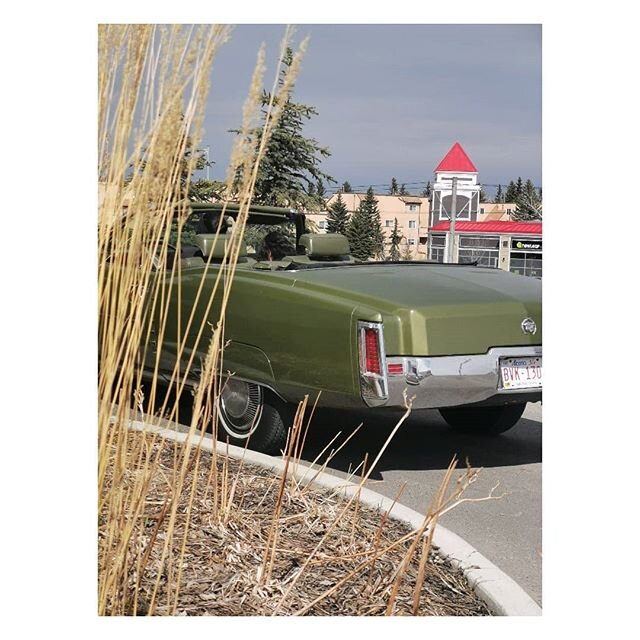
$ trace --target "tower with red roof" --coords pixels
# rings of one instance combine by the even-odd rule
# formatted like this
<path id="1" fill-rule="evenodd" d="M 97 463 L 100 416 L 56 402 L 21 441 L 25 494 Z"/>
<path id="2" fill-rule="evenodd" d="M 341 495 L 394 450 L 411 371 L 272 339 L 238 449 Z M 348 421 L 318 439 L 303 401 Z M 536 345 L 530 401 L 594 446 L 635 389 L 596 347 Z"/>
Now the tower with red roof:
<path id="1" fill-rule="evenodd" d="M 443 158 L 435 169 L 435 182 L 432 188 L 432 201 L 431 205 L 432 217 L 431 226 L 450 219 L 452 202 L 453 178 L 457 178 L 456 213 L 456 220 L 465 221 L 477 221 L 481 186 L 478 182 L 478 170 L 459 142 L 456 142 Z"/>

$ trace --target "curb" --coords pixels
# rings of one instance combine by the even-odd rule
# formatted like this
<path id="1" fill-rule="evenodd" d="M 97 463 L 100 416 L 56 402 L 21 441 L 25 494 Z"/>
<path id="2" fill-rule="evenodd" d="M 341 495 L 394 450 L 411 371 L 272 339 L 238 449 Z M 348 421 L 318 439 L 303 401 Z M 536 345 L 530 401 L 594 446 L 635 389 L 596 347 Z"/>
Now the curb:
<path id="1" fill-rule="evenodd" d="M 467 580 L 476 593 L 487 605 L 495 616 L 542 616 L 542 608 L 512 579 L 460 537 L 437 523 L 434 534 L 433 546 L 438 547 L 438 553 L 462 570 Z M 209 437 L 193 436 L 191 444 L 212 452 L 215 446 L 218 453 L 282 473 L 285 465 L 283 460 L 265 454 L 216 441 Z M 424 520 L 424 515 L 364 487 L 360 491 L 359 502 L 374 508 L 388 511 L 395 519 L 406 523 L 415 529 L 420 527 Z M 358 485 L 325 472 L 318 473 L 318 469 L 302 463 L 289 466 L 289 473 L 298 480 L 313 479 L 313 484 L 332 489 L 339 489 L 349 498 L 358 492 Z M 149 431 L 178 442 L 185 442 L 190 438 L 188 433 L 149 424 L 136 420 L 131 420 L 128 427 L 137 431 Z"/>

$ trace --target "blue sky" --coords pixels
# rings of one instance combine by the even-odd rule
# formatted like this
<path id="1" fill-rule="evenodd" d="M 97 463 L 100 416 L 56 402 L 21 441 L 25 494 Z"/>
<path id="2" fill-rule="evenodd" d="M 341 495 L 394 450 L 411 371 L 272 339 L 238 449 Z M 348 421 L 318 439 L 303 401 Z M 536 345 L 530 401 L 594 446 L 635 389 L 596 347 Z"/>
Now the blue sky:
<path id="1" fill-rule="evenodd" d="M 388 184 L 393 176 L 418 192 L 421 187 L 408 184 L 433 179 L 433 169 L 455 141 L 460 142 L 478 168 L 480 181 L 486 184 L 503 183 L 521 176 L 541 186 L 541 49 L 542 29 L 540 25 L 297 25 L 294 40 L 297 45 L 308 33 L 311 37 L 294 93 L 294 100 L 315 106 L 319 113 L 305 126 L 305 135 L 312 136 L 333 153 L 321 167 L 340 182 L 347 180 L 353 185 Z M 222 48 L 214 64 L 210 98 L 207 106 L 203 145 L 210 145 L 214 165 L 210 177 L 224 177 L 233 135 L 226 132 L 238 124 L 260 43 L 267 44 L 267 86 L 271 86 L 284 25 L 236 25 L 230 41 Z"/>

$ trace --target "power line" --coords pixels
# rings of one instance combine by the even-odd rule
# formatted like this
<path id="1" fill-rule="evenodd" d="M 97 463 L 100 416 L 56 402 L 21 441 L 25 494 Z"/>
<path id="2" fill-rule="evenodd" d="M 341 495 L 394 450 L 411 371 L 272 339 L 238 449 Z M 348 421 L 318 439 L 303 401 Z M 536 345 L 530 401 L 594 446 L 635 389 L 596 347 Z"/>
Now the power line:
<path id="1" fill-rule="evenodd" d="M 391 183 L 380 183 L 378 184 L 364 184 L 350 185 L 354 193 L 359 189 L 364 189 L 380 187 L 390 188 Z M 433 189 L 433 181 L 413 181 L 407 182 L 397 181 L 399 185 L 404 185 L 405 187 L 426 185 L 430 182 Z M 480 187 L 495 188 L 501 187 L 499 188 L 507 189 L 513 180 L 508 182 L 499 184 L 483 183 L 478 183 Z M 325 191 L 333 194 L 341 192 L 342 186 L 325 186 Z M 535 189 L 540 190 L 542 187 L 534 185 Z M 397 194 L 386 194 L 389 195 L 399 195 Z"/>

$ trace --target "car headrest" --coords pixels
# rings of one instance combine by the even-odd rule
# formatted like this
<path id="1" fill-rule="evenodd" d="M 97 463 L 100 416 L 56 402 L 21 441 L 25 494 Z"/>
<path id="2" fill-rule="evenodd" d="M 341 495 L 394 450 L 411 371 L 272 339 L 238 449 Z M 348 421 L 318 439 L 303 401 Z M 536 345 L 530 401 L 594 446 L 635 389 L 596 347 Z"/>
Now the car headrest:
<path id="1" fill-rule="evenodd" d="M 229 232 L 228 234 L 200 234 L 196 235 L 195 243 L 200 249 L 205 258 L 211 258 L 214 260 L 222 260 L 225 254 L 227 245 L 231 240 L 232 236 Z M 240 246 L 239 258 L 246 257 L 247 254 L 246 245 L 242 242 Z"/>
<path id="2" fill-rule="evenodd" d="M 298 241 L 298 246 L 304 249 L 305 253 L 310 259 L 348 256 L 350 253 L 350 249 L 348 241 L 346 237 L 340 234 L 328 234 L 310 233 L 301 235 Z"/>

